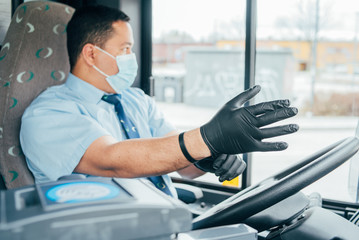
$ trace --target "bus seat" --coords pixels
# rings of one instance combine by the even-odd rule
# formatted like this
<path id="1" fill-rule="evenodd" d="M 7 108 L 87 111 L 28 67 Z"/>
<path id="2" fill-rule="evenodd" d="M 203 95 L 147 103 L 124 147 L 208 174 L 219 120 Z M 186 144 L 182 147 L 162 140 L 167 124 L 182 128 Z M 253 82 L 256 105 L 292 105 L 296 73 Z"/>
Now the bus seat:
<path id="1" fill-rule="evenodd" d="M 66 5 L 53 2 L 41 1 L 37 2 L 27 2 L 22 4 L 16 9 L 5 37 L 0 54 L 0 172 L 7 189 L 29 185 L 34 183 L 34 179 L 26 164 L 24 155 L 21 150 L 19 140 L 20 121 L 23 113 L 26 108 L 37 95 L 50 86 L 60 84 L 64 82 L 69 72 L 69 62 L 66 47 L 66 26 L 74 11 L 74 9 Z"/>

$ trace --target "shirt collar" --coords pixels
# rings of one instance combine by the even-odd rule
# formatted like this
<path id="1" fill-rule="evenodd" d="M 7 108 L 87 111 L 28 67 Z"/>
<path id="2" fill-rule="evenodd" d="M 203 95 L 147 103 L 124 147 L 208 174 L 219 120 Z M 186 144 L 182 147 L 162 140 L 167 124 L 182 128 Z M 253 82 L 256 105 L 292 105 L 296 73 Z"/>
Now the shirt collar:
<path id="1" fill-rule="evenodd" d="M 72 74 L 73 73 L 69 73 L 69 75 L 65 84 L 66 86 L 75 92 L 76 92 L 78 97 L 86 100 L 93 103 L 97 103 L 100 102 L 103 95 L 106 94 L 105 92 L 88 83 Z"/>

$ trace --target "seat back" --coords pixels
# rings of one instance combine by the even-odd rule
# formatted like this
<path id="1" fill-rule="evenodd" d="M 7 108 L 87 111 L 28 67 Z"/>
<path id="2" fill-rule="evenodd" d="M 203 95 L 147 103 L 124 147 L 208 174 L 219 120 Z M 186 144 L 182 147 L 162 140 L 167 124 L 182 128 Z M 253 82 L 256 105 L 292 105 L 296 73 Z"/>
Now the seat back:
<path id="1" fill-rule="evenodd" d="M 66 5 L 53 2 L 27 2 L 19 6 L 14 14 L 0 51 L 0 172 L 7 188 L 13 188 L 28 185 L 34 183 L 34 179 L 31 173 L 28 169 L 19 142 L 19 133 L 22 114 L 35 97 L 49 86 L 60 84 L 64 82 L 69 72 L 69 62 L 66 47 L 66 26 L 74 11 L 74 9 Z"/>

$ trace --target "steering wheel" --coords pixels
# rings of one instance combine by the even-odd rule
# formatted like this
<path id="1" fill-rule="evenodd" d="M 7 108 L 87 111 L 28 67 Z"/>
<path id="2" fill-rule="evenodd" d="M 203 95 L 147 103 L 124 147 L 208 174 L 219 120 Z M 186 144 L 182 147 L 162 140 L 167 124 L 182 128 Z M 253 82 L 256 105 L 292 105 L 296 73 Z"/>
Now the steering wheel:
<path id="1" fill-rule="evenodd" d="M 275 175 L 264 180 L 258 184 L 245 189 L 213 207 L 199 216 L 193 219 L 192 224 L 192 229 L 199 229 L 217 226 L 239 223 L 253 215 L 291 196 L 312 183 L 329 173 L 349 159 L 359 150 L 359 139 L 355 137 L 350 137 L 333 144 L 304 159 L 298 163 L 286 169 Z"/>

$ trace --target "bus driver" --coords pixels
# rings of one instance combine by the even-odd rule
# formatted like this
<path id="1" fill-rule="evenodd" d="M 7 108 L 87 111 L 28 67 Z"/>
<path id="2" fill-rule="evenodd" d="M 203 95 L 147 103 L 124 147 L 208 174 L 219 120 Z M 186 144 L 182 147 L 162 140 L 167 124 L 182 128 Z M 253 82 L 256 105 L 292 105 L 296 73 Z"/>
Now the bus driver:
<path id="1" fill-rule="evenodd" d="M 27 109 L 22 118 L 20 137 L 21 144 L 27 163 L 37 182 L 51 181 L 73 173 L 110 177 L 127 178 L 146 177 L 163 191 L 172 196 L 176 194 L 167 173 L 178 171 L 183 177 L 194 178 L 206 172 L 212 172 L 219 176 L 220 181 L 232 179 L 242 173 L 245 163 L 234 154 L 256 151 L 279 151 L 287 148 L 287 142 L 266 142 L 261 140 L 295 132 L 299 129 L 296 124 L 262 128 L 267 125 L 297 115 L 297 109 L 289 106 L 289 100 L 278 100 L 245 107 L 241 106 L 260 91 L 260 86 L 255 86 L 237 96 L 224 105 L 210 121 L 198 128 L 179 134 L 173 126 L 165 120 L 152 99 L 139 89 L 131 87 L 137 73 L 137 64 L 135 55 L 132 51 L 134 41 L 128 15 L 118 10 L 100 6 L 80 9 L 75 12 L 67 27 L 67 44 L 71 70 L 65 83 L 48 89 L 38 96 Z"/>

